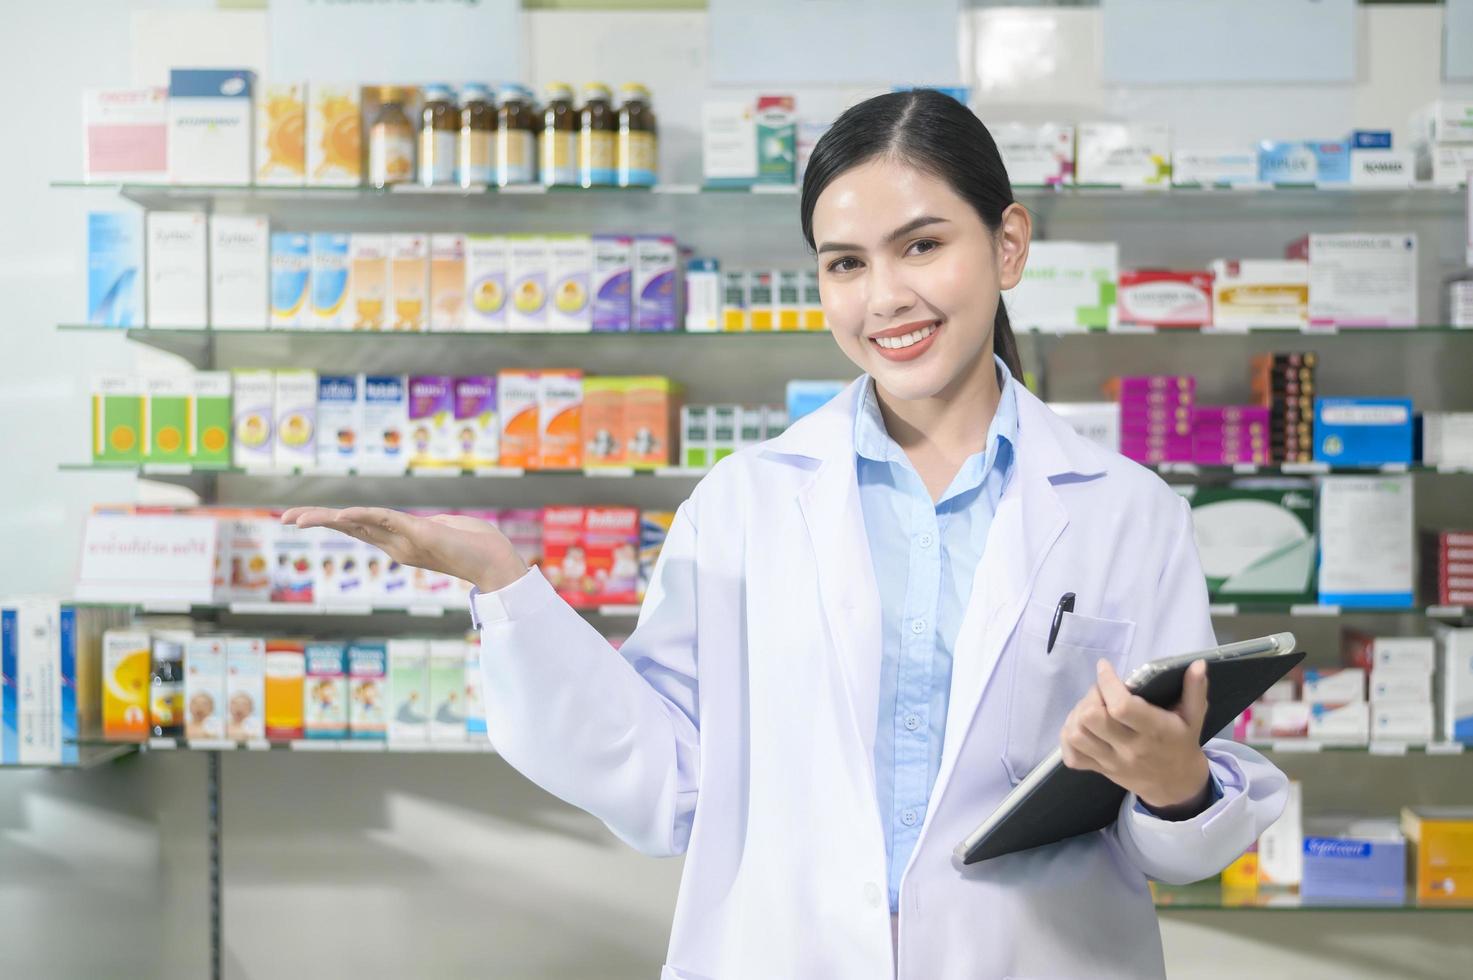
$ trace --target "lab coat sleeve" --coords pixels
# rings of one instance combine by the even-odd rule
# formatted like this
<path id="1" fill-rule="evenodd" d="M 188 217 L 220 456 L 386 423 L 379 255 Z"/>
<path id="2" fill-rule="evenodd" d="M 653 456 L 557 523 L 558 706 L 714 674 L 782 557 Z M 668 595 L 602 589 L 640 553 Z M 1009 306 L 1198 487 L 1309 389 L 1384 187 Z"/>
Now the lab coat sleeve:
<path id="1" fill-rule="evenodd" d="M 1277 768 L 1252 749 L 1229 739 L 1213 738 L 1204 747 L 1210 770 L 1222 794 L 1204 812 L 1189 820 L 1171 821 L 1158 818 L 1141 806 L 1135 794 L 1127 794 L 1111 831 L 1129 860 L 1147 876 L 1169 884 L 1184 884 L 1215 875 L 1243 853 L 1282 812 L 1287 798 L 1287 779 Z M 1216 645 L 1209 612 L 1206 585 L 1194 539 L 1189 504 L 1182 498 L 1173 545 L 1160 579 L 1152 658 Z"/>
<path id="2" fill-rule="evenodd" d="M 481 664 L 488 733 L 497 751 L 514 767 L 549 792 L 601 819 L 618 837 L 644 853 L 661 857 L 683 853 L 688 843 L 697 795 L 699 751 L 695 634 L 695 529 L 686 504 L 677 512 L 649 584 L 638 625 L 618 651 L 555 592 L 537 568 L 503 589 L 474 597 L 481 628 Z"/>

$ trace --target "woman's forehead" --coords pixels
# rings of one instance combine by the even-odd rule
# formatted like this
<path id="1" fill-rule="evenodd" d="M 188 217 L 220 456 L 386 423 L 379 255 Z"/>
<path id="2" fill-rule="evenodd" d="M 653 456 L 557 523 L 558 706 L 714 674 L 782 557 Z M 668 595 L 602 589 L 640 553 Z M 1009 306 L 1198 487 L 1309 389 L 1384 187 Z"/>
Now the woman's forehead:
<path id="1" fill-rule="evenodd" d="M 813 222 L 816 242 L 821 245 L 825 240 L 856 242 L 860 238 L 877 239 L 921 214 L 933 214 L 953 220 L 971 209 L 944 180 L 903 162 L 881 157 L 845 171 L 828 184 L 815 202 Z"/>

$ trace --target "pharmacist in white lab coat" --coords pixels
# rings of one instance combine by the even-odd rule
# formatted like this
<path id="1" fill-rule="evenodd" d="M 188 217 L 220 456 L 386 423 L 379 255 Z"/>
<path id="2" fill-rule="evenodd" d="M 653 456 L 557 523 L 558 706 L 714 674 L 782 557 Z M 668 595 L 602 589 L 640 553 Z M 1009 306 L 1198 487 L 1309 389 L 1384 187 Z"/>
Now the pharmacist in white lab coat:
<path id="1" fill-rule="evenodd" d="M 1157 709 L 1128 694 L 1118 678 L 1139 663 L 1215 643 L 1187 505 L 1150 471 L 1084 440 L 1022 386 L 1016 346 L 999 294 L 1020 281 L 1032 232 L 988 132 L 969 110 L 945 96 L 925 91 L 881 96 L 850 109 L 815 147 L 802 189 L 802 226 L 818 262 L 825 313 L 837 343 L 865 374 L 834 400 L 772 440 L 720 462 L 677 511 L 634 633 L 617 652 L 488 526 L 463 516 L 425 520 L 383 509 L 292 509 L 285 520 L 351 532 L 400 558 L 475 582 L 489 733 L 501 755 L 539 785 L 599 817 L 621 838 L 650 855 L 686 855 L 665 978 L 783 978 L 1143 978 L 1165 973 L 1149 879 L 1181 883 L 1213 875 L 1243 852 L 1282 810 L 1286 779 L 1249 748 L 1216 739 L 1199 748 L 1206 680 L 1196 667 L 1175 710 Z M 962 868 L 952 849 L 1061 740 L 1068 765 L 1101 771 L 1129 791 L 1114 825 L 1101 832 Z M 1049 652 L 1046 637 L 1063 594 L 1077 596 Z"/>

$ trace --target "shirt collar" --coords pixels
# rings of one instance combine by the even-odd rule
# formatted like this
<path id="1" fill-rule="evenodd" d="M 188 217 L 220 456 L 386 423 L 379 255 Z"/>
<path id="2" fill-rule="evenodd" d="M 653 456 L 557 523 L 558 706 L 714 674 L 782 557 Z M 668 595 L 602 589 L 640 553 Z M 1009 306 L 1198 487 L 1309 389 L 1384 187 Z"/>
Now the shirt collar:
<path id="1" fill-rule="evenodd" d="M 878 403 L 873 378 L 866 378 L 860 394 L 860 404 L 855 416 L 854 443 L 856 454 L 863 458 L 882 463 L 897 462 L 909 465 L 909 460 L 887 431 Z M 978 481 L 999 458 L 1000 442 L 1007 442 L 1009 459 L 1017 443 L 1018 420 L 1017 399 L 1014 380 L 1003 359 L 993 354 L 1001 395 L 989 428 L 982 457 Z M 973 465 L 974 456 L 963 465 L 959 478 Z"/>

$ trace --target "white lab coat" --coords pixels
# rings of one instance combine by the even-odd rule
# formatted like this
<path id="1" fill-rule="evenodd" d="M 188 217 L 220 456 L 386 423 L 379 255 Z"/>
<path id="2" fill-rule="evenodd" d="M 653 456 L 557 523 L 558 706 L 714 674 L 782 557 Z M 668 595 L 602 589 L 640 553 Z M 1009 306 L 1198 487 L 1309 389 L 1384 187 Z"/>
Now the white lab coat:
<path id="1" fill-rule="evenodd" d="M 952 850 L 1028 770 L 1054 748 L 1067 713 L 1093 682 L 1096 658 L 1108 657 L 1119 671 L 1158 657 L 1215 643 L 1187 505 L 1149 470 L 1087 442 L 1020 385 L 1016 466 L 996 512 L 956 643 L 943 757 L 920 835 L 901 882 L 897 964 L 886 897 L 886 864 L 873 767 L 881 651 L 880 608 L 857 487 L 852 434 L 861 381 L 777 438 L 720 462 L 678 510 L 634 632 L 618 653 L 534 571 L 504 590 L 478 597 L 486 710 L 491 740 L 509 763 L 551 792 L 599 817 L 621 838 L 649 855 L 687 854 L 663 980 L 1042 978 L 1145 978 L 1165 975 L 1158 925 L 1146 878 L 1183 883 L 1215 874 L 1244 851 L 1283 809 L 1286 780 L 1277 769 L 1244 745 L 1213 739 L 1206 752 L 1224 796 L 1195 819 L 1170 823 L 1137 811 L 1130 795 L 1111 829 L 964 868 L 953 864 Z M 1069 590 L 1079 597 L 1050 657 L 1042 655 L 1054 605 Z"/>

